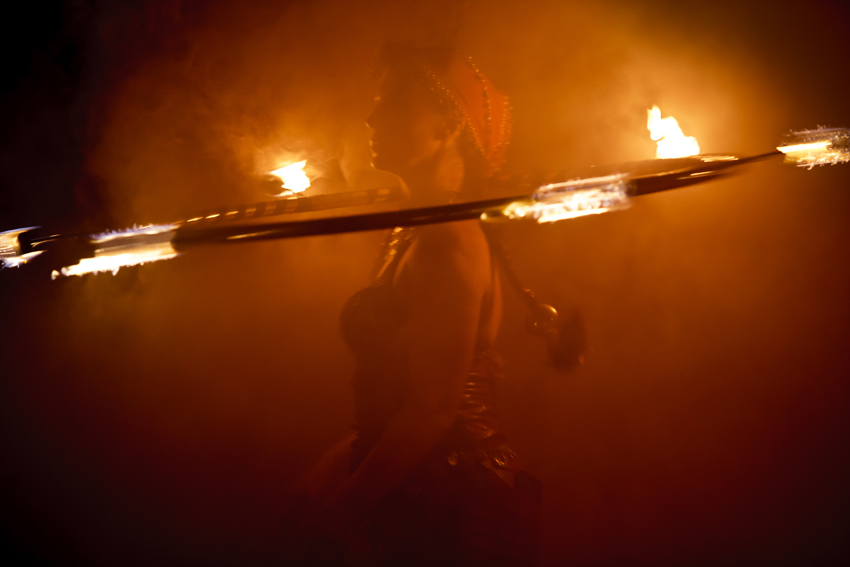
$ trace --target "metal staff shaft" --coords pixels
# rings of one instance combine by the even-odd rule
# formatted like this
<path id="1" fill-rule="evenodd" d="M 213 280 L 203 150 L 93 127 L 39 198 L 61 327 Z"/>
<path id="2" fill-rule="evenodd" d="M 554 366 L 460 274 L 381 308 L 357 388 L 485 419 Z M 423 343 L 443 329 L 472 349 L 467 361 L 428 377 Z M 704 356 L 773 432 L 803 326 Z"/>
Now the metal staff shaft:
<path id="1" fill-rule="evenodd" d="M 264 217 L 313 212 L 400 201 L 404 192 L 400 186 L 392 186 L 361 190 L 308 196 L 292 196 L 280 199 L 209 210 L 188 217 L 174 224 L 192 224 L 196 223 L 207 224 L 212 222 L 219 223 L 223 221 L 245 221 Z"/>
<path id="2" fill-rule="evenodd" d="M 244 224 L 221 226 L 194 227 L 189 225 L 179 228 L 175 233 L 172 243 L 178 252 L 196 245 L 207 244 L 250 242 L 255 241 L 356 232 L 392 228 L 398 226 L 414 226 L 473 219 L 489 211 L 494 211 L 515 201 L 518 197 L 507 197 L 497 199 L 396 211 L 297 221 L 283 221 L 248 225 Z"/>
<path id="3" fill-rule="evenodd" d="M 628 206 L 629 198 L 692 185 L 727 176 L 738 166 L 781 154 L 775 151 L 742 158 L 720 155 L 703 155 L 685 158 L 655 160 L 592 168 L 578 174 L 561 172 L 547 175 L 504 176 L 486 181 L 486 192 L 499 197 L 469 202 L 382 212 L 293 221 L 239 222 L 274 215 L 321 210 L 391 201 L 397 194 L 387 188 L 331 195 L 292 198 L 246 206 L 174 223 L 91 235 L 41 235 L 30 229 L 0 233 L 0 260 L 5 267 L 22 265 L 48 250 L 61 269 L 52 272 L 53 277 L 110 271 L 114 273 L 123 267 L 172 258 L 181 252 L 197 246 L 345 233 L 477 219 L 490 220 L 532 218 L 540 223 L 621 209 Z"/>
<path id="4" fill-rule="evenodd" d="M 415 226 L 474 219 L 483 215 L 497 218 L 508 205 L 533 198 L 531 189 L 567 179 L 567 173 L 505 177 L 492 181 L 490 189 L 497 193 L 509 189 L 527 189 L 522 193 L 484 200 L 395 211 L 296 221 L 282 221 L 252 224 L 184 225 L 177 229 L 172 240 L 173 247 L 179 252 L 200 245 L 248 242 L 385 229 L 401 226 Z M 639 196 L 693 185 L 729 175 L 734 167 L 782 154 L 775 151 L 763 154 L 741 158 L 729 156 L 705 156 L 667 160 L 655 160 L 590 169 L 597 175 L 614 171 L 632 171 L 628 179 L 630 196 Z"/>

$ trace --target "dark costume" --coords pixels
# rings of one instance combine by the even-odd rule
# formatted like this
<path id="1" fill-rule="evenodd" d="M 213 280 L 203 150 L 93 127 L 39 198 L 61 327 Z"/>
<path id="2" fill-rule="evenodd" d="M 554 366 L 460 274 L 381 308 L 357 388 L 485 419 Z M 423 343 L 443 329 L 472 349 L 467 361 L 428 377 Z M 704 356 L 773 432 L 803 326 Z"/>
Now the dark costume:
<path id="1" fill-rule="evenodd" d="M 520 469 L 515 455 L 506 444 L 494 406 L 494 390 L 502 375 L 502 363 L 498 354 L 492 350 L 475 353 L 453 427 L 404 482 L 382 502 L 357 532 L 363 544 L 359 559 L 371 565 L 530 565 L 535 562 L 539 537 L 539 482 Z M 410 229 L 396 229 L 391 236 L 385 262 L 375 282 L 352 297 L 343 309 L 341 323 L 343 335 L 354 353 L 357 361 L 354 379 L 357 436 L 352 445 L 350 472 L 354 471 L 377 443 L 389 422 L 407 400 L 408 365 L 401 331 L 405 325 L 406 313 L 393 294 L 391 283 L 396 268 L 410 241 Z M 496 470 L 503 470 L 515 479 L 513 488 L 497 474 Z"/>

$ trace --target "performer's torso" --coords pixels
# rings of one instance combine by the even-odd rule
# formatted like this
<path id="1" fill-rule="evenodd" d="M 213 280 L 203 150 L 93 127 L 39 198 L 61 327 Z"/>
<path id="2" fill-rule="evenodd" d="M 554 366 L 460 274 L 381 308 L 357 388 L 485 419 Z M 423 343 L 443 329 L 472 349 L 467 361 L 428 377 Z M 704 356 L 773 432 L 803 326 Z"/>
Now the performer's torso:
<path id="1" fill-rule="evenodd" d="M 355 427 L 358 433 L 352 452 L 352 466 L 356 467 L 380 437 L 389 422 L 408 400 L 409 391 L 407 378 L 409 371 L 407 347 L 411 338 L 407 324 L 407 310 L 392 285 L 398 269 L 415 235 L 408 229 L 395 229 L 390 237 L 378 276 L 373 284 L 361 290 L 349 299 L 341 313 L 341 328 L 343 336 L 354 354 L 356 363 L 352 384 L 355 392 Z M 500 315 L 500 305 L 494 305 L 498 292 L 498 278 L 493 274 L 490 294 L 485 300 L 490 306 L 482 305 L 482 316 L 488 320 L 481 324 L 477 345 L 453 428 L 434 452 L 453 464 L 465 460 L 478 461 L 495 468 L 513 468 L 514 454 L 507 448 L 495 406 L 495 390 L 503 375 L 501 358 L 492 348 L 493 318 Z"/>

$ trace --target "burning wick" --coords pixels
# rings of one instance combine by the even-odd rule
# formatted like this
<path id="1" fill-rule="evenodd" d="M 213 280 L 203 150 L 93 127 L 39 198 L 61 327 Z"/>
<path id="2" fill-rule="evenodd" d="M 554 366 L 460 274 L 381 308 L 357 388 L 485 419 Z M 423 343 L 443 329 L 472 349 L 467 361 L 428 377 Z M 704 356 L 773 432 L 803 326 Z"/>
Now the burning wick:
<path id="1" fill-rule="evenodd" d="M 91 242 L 97 246 L 93 258 L 82 258 L 77 265 L 62 267 L 59 271 L 53 271 L 51 275 L 53 280 L 60 276 L 79 276 L 89 273 L 110 272 L 115 276 L 121 267 L 125 267 L 174 258 L 178 255 L 171 244 L 171 240 L 176 229 L 177 225 L 150 225 L 119 231 L 110 231 L 92 236 Z"/>
<path id="2" fill-rule="evenodd" d="M 277 196 L 283 196 L 302 192 L 310 187 L 310 181 L 304 171 L 306 160 L 299 161 L 270 172 L 269 174 L 278 177 L 282 180 L 282 192 Z"/>
<path id="3" fill-rule="evenodd" d="M 651 139 L 657 142 L 656 159 L 677 158 L 698 155 L 700 151 L 699 145 L 695 137 L 686 137 L 683 133 L 676 120 L 671 116 L 662 119 L 660 110 L 656 105 L 648 113 L 647 127 L 650 132 Z"/>
<path id="4" fill-rule="evenodd" d="M 840 128 L 820 128 L 790 133 L 786 143 L 776 148 L 785 155 L 785 162 L 810 169 L 816 166 L 837 164 L 850 162 L 850 129 Z"/>
<path id="5" fill-rule="evenodd" d="M 503 212 L 509 219 L 534 218 L 539 224 L 629 208 L 630 204 L 628 194 L 629 185 L 628 174 L 615 174 L 607 176 L 575 180 L 541 186 L 534 193 L 529 200 L 515 202 L 507 206 Z"/>

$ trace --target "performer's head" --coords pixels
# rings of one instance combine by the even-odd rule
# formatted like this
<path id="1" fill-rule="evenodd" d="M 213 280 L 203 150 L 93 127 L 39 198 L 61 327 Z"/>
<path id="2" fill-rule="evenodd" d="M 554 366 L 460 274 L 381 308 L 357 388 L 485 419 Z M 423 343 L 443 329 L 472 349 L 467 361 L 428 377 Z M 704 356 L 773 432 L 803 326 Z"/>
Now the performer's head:
<path id="1" fill-rule="evenodd" d="M 459 164 L 464 185 L 468 187 L 494 174 L 501 166 L 511 131 L 510 107 L 507 98 L 500 94 L 485 75 L 470 61 L 462 59 L 453 50 L 442 47 L 417 48 L 395 44 L 384 48 L 380 59 L 381 85 L 375 107 L 366 122 L 373 129 L 372 142 L 373 164 L 376 168 L 394 173 L 406 180 L 431 174 L 437 169 L 450 168 L 453 161 Z"/>

